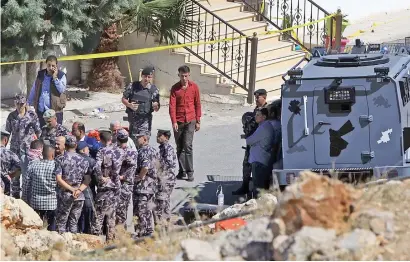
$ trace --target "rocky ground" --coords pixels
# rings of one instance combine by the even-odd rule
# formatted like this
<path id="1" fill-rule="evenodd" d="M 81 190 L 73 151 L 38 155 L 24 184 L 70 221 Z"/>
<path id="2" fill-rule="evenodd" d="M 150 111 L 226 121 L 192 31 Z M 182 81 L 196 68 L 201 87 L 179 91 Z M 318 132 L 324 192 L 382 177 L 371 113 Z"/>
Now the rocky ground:
<path id="1" fill-rule="evenodd" d="M 212 224 L 190 230 L 186 229 L 176 233 L 158 232 L 155 239 L 151 239 L 137 245 L 133 244 L 129 234 L 122 231 L 118 233 L 115 243 L 120 248 L 105 252 L 99 251 L 90 255 L 85 252 L 107 245 L 99 237 L 80 234 L 66 233 L 62 235 L 44 230 L 42 221 L 23 201 L 2 195 L 1 260 L 8 260 L 184 260 L 410 260 L 408 245 L 410 241 L 410 181 L 391 181 L 382 185 L 374 185 L 360 189 L 310 172 L 305 172 L 296 183 L 289 187 L 281 194 L 263 194 L 261 198 L 232 206 L 213 217 L 221 218 L 251 210 L 255 212 L 242 218 L 247 225 L 235 230 L 217 230 L 219 227 Z"/>

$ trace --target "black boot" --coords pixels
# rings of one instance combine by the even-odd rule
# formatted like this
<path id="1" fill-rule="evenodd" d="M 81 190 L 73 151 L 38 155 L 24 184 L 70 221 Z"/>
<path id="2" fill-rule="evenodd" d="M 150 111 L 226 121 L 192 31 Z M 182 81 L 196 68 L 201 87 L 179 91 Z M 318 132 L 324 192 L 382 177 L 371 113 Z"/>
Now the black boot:
<path id="1" fill-rule="evenodd" d="M 244 195 L 248 194 L 249 190 L 249 180 L 244 180 L 241 186 L 238 190 L 232 192 L 232 195 Z"/>
<path id="2" fill-rule="evenodd" d="M 176 175 L 176 179 L 180 180 L 184 180 L 186 177 L 186 173 L 182 172 L 179 172 L 177 176 Z"/>

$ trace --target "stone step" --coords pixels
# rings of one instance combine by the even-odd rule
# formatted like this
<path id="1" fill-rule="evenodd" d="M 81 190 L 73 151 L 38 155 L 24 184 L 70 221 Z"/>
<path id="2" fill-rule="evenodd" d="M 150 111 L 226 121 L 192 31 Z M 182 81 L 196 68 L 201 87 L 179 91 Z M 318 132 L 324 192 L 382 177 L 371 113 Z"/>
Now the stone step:
<path id="1" fill-rule="evenodd" d="M 271 58 L 268 60 L 261 60 L 258 56 L 256 73 L 256 77 L 262 77 L 278 70 L 289 69 L 302 59 L 304 55 L 304 53 L 293 51 L 278 57 Z M 238 68 L 234 61 L 233 67 L 232 65 L 232 61 L 228 61 L 223 64 L 217 64 L 219 65 L 218 69 L 230 76 L 235 80 L 241 83 L 243 82 L 245 69 L 243 66 L 238 69 Z M 218 73 L 215 69 L 208 65 L 204 65 L 202 69 L 202 73 Z M 249 66 L 247 69 L 247 77 L 249 77 Z"/>
<path id="2" fill-rule="evenodd" d="M 219 43 L 212 44 L 201 44 L 197 46 L 187 47 L 189 48 L 202 57 L 208 58 L 218 56 L 218 44 L 221 48 L 223 44 L 224 46 L 224 41 Z M 280 34 L 265 34 L 258 37 L 258 50 L 265 50 L 269 48 L 273 48 L 279 45 L 283 45 L 284 42 L 280 41 Z M 228 42 L 228 44 L 231 48 L 233 44 L 235 53 L 239 49 L 243 50 L 243 54 L 245 54 L 246 43 L 246 39 L 239 39 L 232 41 Z M 187 49 L 183 48 L 178 48 L 173 51 L 177 52 L 192 54 Z M 250 55 L 250 41 L 248 44 L 248 55 Z M 287 45 L 291 43 L 285 42 Z M 220 50 L 220 55 L 222 55 Z"/>
<path id="3" fill-rule="evenodd" d="M 226 10 L 222 10 L 220 15 L 213 15 L 200 7 L 199 11 L 199 15 L 189 17 L 189 20 L 196 21 L 201 21 L 201 25 L 204 27 L 211 27 L 213 26 L 216 31 L 219 26 L 225 26 L 225 22 L 226 22 L 235 28 L 235 24 L 239 21 L 243 21 L 252 22 L 255 16 L 255 14 L 248 12 L 242 12 L 236 7 L 228 12 Z"/>
<path id="4" fill-rule="evenodd" d="M 201 54 L 201 57 L 204 58 L 215 66 L 220 69 L 225 68 L 225 70 L 238 70 L 238 64 L 240 68 L 244 66 L 245 62 L 245 50 L 239 50 L 238 48 L 234 48 L 233 56 L 231 48 L 226 54 L 226 59 L 224 55 L 220 50 L 218 57 L 218 51 L 216 50 L 212 52 L 206 52 L 205 54 Z M 293 44 L 285 42 L 279 42 L 269 45 L 269 44 L 258 46 L 258 52 L 257 59 L 258 63 L 260 63 L 273 60 L 279 57 L 283 57 L 292 54 L 293 50 Z M 194 55 L 192 53 L 189 57 L 189 61 L 193 61 L 198 62 L 203 61 Z M 205 63 L 205 72 L 213 72 L 213 68 Z M 248 63 L 250 60 L 251 53 L 248 52 Z M 239 57 L 241 60 L 238 62 Z M 267 40 L 266 43 L 270 43 Z"/>
<path id="5" fill-rule="evenodd" d="M 187 31 L 185 36 L 178 35 L 178 42 L 183 43 L 193 43 L 197 42 L 201 44 L 191 47 L 199 50 L 200 45 L 206 45 L 201 42 L 206 42 L 214 40 L 222 40 L 218 43 L 225 43 L 221 41 L 227 38 L 227 42 L 232 42 L 232 38 L 236 38 L 240 37 L 242 38 L 233 40 L 234 41 L 238 41 L 238 43 L 244 43 L 247 36 L 251 37 L 254 33 L 262 35 L 266 35 L 266 30 L 267 24 L 263 22 L 240 21 L 237 25 L 236 29 L 225 25 L 226 24 L 221 24 L 221 28 L 213 28 L 209 26 L 205 27 L 201 26 L 195 30 Z M 237 31 L 238 29 L 242 34 Z"/>
<path id="6" fill-rule="evenodd" d="M 234 3 L 225 1 L 223 2 L 217 2 L 209 4 L 205 1 L 199 3 L 214 14 L 225 20 L 225 16 L 230 14 L 232 13 L 236 13 L 236 14 L 240 13 L 243 8 L 243 4 L 241 3 Z"/>

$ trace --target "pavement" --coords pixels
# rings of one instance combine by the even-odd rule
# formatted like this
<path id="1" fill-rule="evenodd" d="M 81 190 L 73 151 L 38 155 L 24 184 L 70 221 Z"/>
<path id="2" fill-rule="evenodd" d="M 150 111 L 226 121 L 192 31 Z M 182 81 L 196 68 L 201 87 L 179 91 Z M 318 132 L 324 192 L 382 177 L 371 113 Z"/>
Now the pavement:
<path id="1" fill-rule="evenodd" d="M 349 27 L 348 25 L 343 34 L 346 37 L 350 40 L 349 44 L 354 44 L 355 39 L 358 38 L 367 43 L 399 42 L 403 41 L 404 37 L 410 37 L 410 27 L 408 26 L 410 23 L 410 2 L 407 3 L 407 8 L 403 8 L 399 9 L 381 12 L 371 14 L 365 17 L 351 21 Z"/>

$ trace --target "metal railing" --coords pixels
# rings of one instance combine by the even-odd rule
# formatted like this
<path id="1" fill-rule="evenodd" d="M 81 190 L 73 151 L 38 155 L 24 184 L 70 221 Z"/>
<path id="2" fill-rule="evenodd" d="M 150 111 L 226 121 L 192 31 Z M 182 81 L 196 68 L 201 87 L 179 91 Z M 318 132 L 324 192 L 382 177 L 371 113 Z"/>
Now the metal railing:
<path id="1" fill-rule="evenodd" d="M 249 67 L 251 39 L 244 36 L 246 35 L 195 0 L 191 0 L 186 6 L 187 21 L 194 21 L 196 25 L 187 30 L 183 33 L 178 32 L 178 42 L 183 44 L 192 42 L 196 42 L 201 44 L 189 47 L 183 47 L 195 57 L 229 80 L 234 84 L 246 90 L 248 85 L 248 73 Z M 217 41 L 217 40 L 229 39 L 228 40 L 210 44 L 201 42 Z"/>
<path id="2" fill-rule="evenodd" d="M 311 0 L 241 0 L 245 5 L 244 11 L 248 11 L 255 12 L 259 15 L 257 20 L 263 21 L 280 30 L 316 21 L 331 15 L 327 11 Z M 310 25 L 297 28 L 293 30 L 294 34 L 291 32 L 282 33 L 282 40 L 291 40 L 305 49 L 310 50 L 314 47 L 328 45 L 332 46 L 335 33 L 334 31 L 335 19 L 331 17 L 328 21 L 324 20 Z"/>

